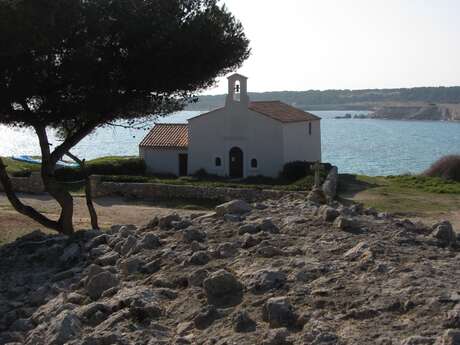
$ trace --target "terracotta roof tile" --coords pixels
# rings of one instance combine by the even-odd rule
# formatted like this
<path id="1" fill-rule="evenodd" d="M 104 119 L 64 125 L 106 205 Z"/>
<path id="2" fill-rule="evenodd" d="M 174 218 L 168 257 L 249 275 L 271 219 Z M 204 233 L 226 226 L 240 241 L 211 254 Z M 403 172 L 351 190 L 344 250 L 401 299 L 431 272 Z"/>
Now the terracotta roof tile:
<path id="1" fill-rule="evenodd" d="M 169 149 L 186 149 L 188 146 L 188 124 L 156 124 L 141 142 L 139 147 L 151 147 Z"/>
<path id="2" fill-rule="evenodd" d="M 285 123 L 294 122 L 309 121 L 320 120 L 320 118 L 310 113 L 306 112 L 302 110 L 289 105 L 280 101 L 259 101 L 255 102 L 250 102 L 249 109 L 267 116 L 274 119 Z"/>

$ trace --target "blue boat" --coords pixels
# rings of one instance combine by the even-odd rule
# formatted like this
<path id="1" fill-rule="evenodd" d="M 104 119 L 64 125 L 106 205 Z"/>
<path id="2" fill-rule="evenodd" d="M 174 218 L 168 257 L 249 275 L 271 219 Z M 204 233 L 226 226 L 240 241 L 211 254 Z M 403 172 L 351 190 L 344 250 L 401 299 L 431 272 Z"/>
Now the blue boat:
<path id="1" fill-rule="evenodd" d="M 41 164 L 43 160 L 30 157 L 32 156 L 24 155 L 18 155 L 16 156 L 12 156 L 13 161 L 14 160 L 19 161 L 31 164 Z M 75 163 L 66 162 L 61 160 L 55 164 L 59 167 L 66 167 L 75 168 L 79 167 L 79 165 Z"/>

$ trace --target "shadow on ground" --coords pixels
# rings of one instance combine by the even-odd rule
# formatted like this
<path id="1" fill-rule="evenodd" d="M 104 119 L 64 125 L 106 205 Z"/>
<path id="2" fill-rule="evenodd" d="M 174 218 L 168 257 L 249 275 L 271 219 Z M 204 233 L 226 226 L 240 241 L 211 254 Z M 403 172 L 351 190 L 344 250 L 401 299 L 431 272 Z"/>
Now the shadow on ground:
<path id="1" fill-rule="evenodd" d="M 348 174 L 339 174 L 339 180 L 338 193 L 343 201 L 346 201 L 347 199 L 355 197 L 359 193 L 367 189 L 379 187 L 379 185 L 374 183 L 369 183 L 364 181 L 358 180 L 356 175 Z"/>

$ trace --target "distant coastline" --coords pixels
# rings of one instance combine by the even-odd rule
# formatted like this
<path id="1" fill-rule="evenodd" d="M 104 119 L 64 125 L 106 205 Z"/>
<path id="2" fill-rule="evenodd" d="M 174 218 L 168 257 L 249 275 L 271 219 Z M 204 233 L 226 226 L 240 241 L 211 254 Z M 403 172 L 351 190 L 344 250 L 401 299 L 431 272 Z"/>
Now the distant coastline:
<path id="1" fill-rule="evenodd" d="M 460 87 L 418 87 L 420 88 L 397 89 L 338 90 L 331 90 L 321 91 L 317 90 L 301 91 L 283 91 L 256 93 L 250 93 L 251 99 L 255 101 L 273 99 L 279 100 L 304 110 L 317 111 L 367 111 L 371 113 L 368 117 L 378 119 L 409 120 L 452 121 L 460 121 Z M 207 95 L 199 97 L 198 103 L 188 105 L 187 110 L 208 111 L 222 106 L 226 100 L 224 95 Z"/>
<path id="2" fill-rule="evenodd" d="M 367 115 L 348 113 L 344 116 L 336 117 L 336 119 L 361 119 L 365 118 L 372 119 L 402 120 L 425 121 L 447 121 L 460 122 L 460 105 L 456 104 L 402 104 L 398 105 L 391 105 L 379 106 L 372 110 L 368 110 L 369 114 Z"/>

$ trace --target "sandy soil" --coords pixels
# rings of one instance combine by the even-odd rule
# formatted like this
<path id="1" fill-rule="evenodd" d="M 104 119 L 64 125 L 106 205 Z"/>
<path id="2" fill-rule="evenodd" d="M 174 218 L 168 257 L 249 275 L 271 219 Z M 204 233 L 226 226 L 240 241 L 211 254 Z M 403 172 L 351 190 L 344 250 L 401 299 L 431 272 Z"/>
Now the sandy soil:
<path id="1" fill-rule="evenodd" d="M 145 223 L 154 217 L 170 213 L 174 211 L 186 215 L 197 211 L 189 210 L 169 208 L 142 202 L 127 201 L 121 198 L 111 197 L 105 198 L 98 198 L 94 200 L 99 219 L 99 223 L 102 228 L 107 228 L 114 224 L 133 224 L 140 225 Z M 18 213 L 12 208 L 4 193 L 0 193 L 0 243 L 4 242 L 8 242 L 33 230 L 38 229 L 43 227 L 29 218 Z M 20 195 L 21 200 L 25 203 L 35 208 L 53 219 L 58 219 L 59 207 L 54 200 L 45 195 Z M 90 227 L 90 223 L 85 201 L 83 197 L 74 197 L 75 211 L 74 221 L 76 229 L 86 229 Z"/>

